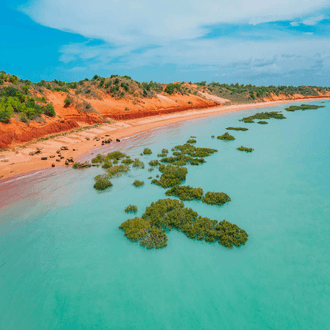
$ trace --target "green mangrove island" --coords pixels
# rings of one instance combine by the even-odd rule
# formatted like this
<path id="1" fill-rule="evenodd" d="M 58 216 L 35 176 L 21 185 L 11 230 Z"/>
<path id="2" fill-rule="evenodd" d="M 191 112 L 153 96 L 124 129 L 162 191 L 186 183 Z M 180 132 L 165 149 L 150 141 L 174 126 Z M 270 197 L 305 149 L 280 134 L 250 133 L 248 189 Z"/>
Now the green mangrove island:
<path id="1" fill-rule="evenodd" d="M 287 108 L 285 108 L 286 111 L 295 112 L 293 111 L 303 110 L 301 111 L 310 110 L 315 110 L 319 108 L 324 108 L 325 106 L 312 105 L 308 104 L 302 104 L 299 106 L 291 106 Z"/>
<path id="2" fill-rule="evenodd" d="M 242 147 L 238 147 L 237 150 L 242 151 L 248 152 L 252 152 L 254 149 L 253 148 L 249 148 L 241 146 Z"/>
<path id="3" fill-rule="evenodd" d="M 161 199 L 156 202 L 151 203 L 141 218 L 137 217 L 129 219 L 121 224 L 119 228 L 124 231 L 124 235 L 133 242 L 139 242 L 141 246 L 145 247 L 149 249 L 155 248 L 157 249 L 167 247 L 167 237 L 166 233 L 174 229 L 179 230 L 191 239 L 204 240 L 207 242 L 212 242 L 216 241 L 225 247 L 230 248 L 234 246 L 238 247 L 245 244 L 248 238 L 246 231 L 231 223 L 225 220 L 219 222 L 205 217 L 201 217 L 198 213 L 189 208 L 185 208 L 183 202 L 171 199 Z"/>
<path id="4" fill-rule="evenodd" d="M 231 135 L 227 132 L 226 132 L 222 135 L 217 137 L 217 139 L 224 140 L 235 140 L 235 137 Z"/>
<path id="5" fill-rule="evenodd" d="M 242 131 L 247 131 L 248 129 L 249 128 L 239 127 L 228 127 L 225 129 L 229 130 Z"/>
<path id="6" fill-rule="evenodd" d="M 129 205 L 126 207 L 125 208 L 125 212 L 128 213 L 136 213 L 138 210 L 137 206 L 133 205 L 129 204 L 131 205 Z"/>

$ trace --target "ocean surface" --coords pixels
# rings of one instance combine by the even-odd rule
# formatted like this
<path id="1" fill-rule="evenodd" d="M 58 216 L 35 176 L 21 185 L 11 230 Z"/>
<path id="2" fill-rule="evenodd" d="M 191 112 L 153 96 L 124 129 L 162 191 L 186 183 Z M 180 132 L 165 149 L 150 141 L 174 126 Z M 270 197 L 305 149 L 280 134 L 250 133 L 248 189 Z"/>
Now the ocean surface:
<path id="1" fill-rule="evenodd" d="M 330 329 L 330 102 L 315 101 L 310 103 L 326 105 L 323 109 L 285 113 L 286 120 L 269 119 L 269 125 L 245 124 L 237 120 L 260 111 L 282 111 L 287 105 L 236 112 L 185 122 L 153 130 L 92 151 L 83 159 L 90 159 L 100 152 L 104 154 L 114 150 L 124 151 L 132 157 L 139 157 L 147 165 L 145 169 L 133 169 L 119 178 L 112 179 L 113 187 L 101 193 L 93 188 L 94 176 L 104 171 L 101 167 L 82 170 L 59 168 L 34 173 L 0 182 L 0 316 L 0 330 L 77 329 L 259 329 L 288 329 L 295 330 Z M 212 244 L 189 239 L 183 233 L 173 230 L 168 234 L 168 247 L 158 250 L 148 250 L 126 239 L 118 226 L 132 216 L 125 214 L 124 209 L 128 204 L 138 205 L 138 217 L 151 202 L 166 197 L 164 188 L 150 184 L 149 176 L 155 177 L 159 170 L 148 172 L 148 164 L 162 149 L 185 143 L 192 134 L 197 137 L 197 146 L 215 148 L 219 151 L 206 159 L 207 163 L 200 166 L 188 166 L 187 184 L 209 191 L 226 192 L 232 201 L 220 207 L 196 201 L 184 202 L 186 206 L 209 218 L 234 222 L 249 233 L 247 244 L 238 248 L 228 249 L 217 243 Z M 245 132 L 228 131 L 236 137 L 236 141 L 222 141 L 210 136 L 224 134 L 227 126 L 241 126 L 250 128 Z M 239 152 L 235 149 L 241 145 L 254 148 L 252 153 Z M 152 148 L 153 156 L 139 156 L 145 147 Z M 144 186 L 137 188 L 132 185 L 135 179 L 146 181 Z"/>

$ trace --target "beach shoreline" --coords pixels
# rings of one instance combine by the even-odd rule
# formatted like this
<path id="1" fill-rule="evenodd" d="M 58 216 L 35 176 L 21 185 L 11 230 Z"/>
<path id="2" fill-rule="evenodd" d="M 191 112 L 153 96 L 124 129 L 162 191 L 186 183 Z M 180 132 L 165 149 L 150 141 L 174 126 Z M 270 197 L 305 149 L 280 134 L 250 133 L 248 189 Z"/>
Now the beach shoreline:
<path id="1" fill-rule="evenodd" d="M 52 155 L 57 155 L 56 152 L 63 146 L 67 146 L 69 150 L 62 151 L 61 154 L 66 158 L 71 157 L 75 160 L 84 155 L 92 150 L 101 146 L 101 141 L 110 137 L 115 141 L 117 139 L 122 139 L 157 128 L 168 125 L 190 120 L 218 115 L 225 113 L 275 106 L 281 104 L 315 101 L 330 100 L 329 96 L 319 98 L 309 98 L 290 100 L 262 102 L 258 103 L 211 107 L 203 109 L 189 110 L 167 114 L 139 118 L 122 121 L 118 121 L 113 124 L 105 124 L 98 127 L 83 131 L 69 134 L 65 136 L 60 136 L 50 140 L 39 141 L 24 148 L 17 148 L 16 151 L 9 151 L 1 152 L 0 173 L 0 184 L 4 183 L 9 179 L 18 178 L 38 170 L 47 169 L 52 170 L 51 166 L 53 163 L 58 167 L 63 166 L 64 160 L 61 162 L 55 162 L 55 158 L 48 158 Z M 28 154 L 37 148 L 42 148 L 42 154 L 32 156 Z M 101 137 L 99 141 L 94 140 L 95 137 Z M 47 160 L 41 160 L 41 157 L 47 157 Z M 120 144 L 115 142 L 120 150 Z M 109 146 L 106 143 L 104 147 Z"/>

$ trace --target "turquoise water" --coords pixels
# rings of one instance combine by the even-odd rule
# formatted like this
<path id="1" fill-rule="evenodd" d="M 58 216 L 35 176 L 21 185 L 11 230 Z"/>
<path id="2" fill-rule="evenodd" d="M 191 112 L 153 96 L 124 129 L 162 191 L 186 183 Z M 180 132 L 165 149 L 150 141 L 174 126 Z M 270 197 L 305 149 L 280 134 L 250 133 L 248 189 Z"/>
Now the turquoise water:
<path id="1" fill-rule="evenodd" d="M 226 219 L 246 230 L 250 236 L 246 245 L 239 248 L 227 249 L 218 244 L 195 241 L 176 231 L 168 233 L 168 247 L 160 250 L 147 250 L 126 239 L 118 226 L 129 217 L 123 210 L 130 203 L 138 206 L 140 216 L 151 202 L 165 197 L 165 190 L 149 183 L 148 176 L 155 176 L 157 171 L 134 169 L 127 175 L 112 180 L 114 186 L 108 191 L 99 193 L 93 189 L 94 176 L 102 172 L 101 167 L 81 171 L 57 169 L 51 177 L 48 171 L 40 171 L 25 178 L 10 180 L 0 184 L 0 201 L 6 196 L 6 204 L 1 208 L 0 225 L 0 329 L 73 329 L 314 329 L 330 329 L 330 323 L 330 174 L 330 102 L 325 102 L 326 108 L 313 111 L 285 113 L 286 120 L 269 120 L 269 125 L 243 124 L 238 119 L 261 110 L 250 110 L 190 121 L 155 130 L 127 139 L 116 146 L 133 157 L 139 155 L 144 147 L 150 147 L 155 154 L 140 158 L 147 164 L 161 149 L 184 143 L 192 134 L 197 136 L 197 146 L 215 148 L 219 150 L 201 166 L 188 166 L 187 184 L 209 191 L 224 191 L 231 197 L 232 201 L 221 207 L 204 204 L 198 201 L 184 202 L 200 214 L 218 220 Z M 236 137 L 236 141 L 224 142 L 209 136 L 224 134 L 226 126 L 244 126 L 250 129 L 246 132 L 229 132 Z M 250 154 L 237 151 L 237 147 L 242 145 L 256 149 Z M 135 179 L 144 180 L 146 185 L 136 189 L 132 184 Z M 114 145 L 101 148 L 103 154 L 114 150 Z M 266 110 L 284 110 L 283 104 Z"/>

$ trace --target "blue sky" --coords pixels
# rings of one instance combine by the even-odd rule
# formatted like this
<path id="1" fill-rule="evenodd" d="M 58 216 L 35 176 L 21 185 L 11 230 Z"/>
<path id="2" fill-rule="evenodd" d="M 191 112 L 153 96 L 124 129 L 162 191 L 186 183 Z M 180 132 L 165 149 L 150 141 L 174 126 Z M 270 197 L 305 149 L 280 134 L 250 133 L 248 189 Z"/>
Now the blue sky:
<path id="1" fill-rule="evenodd" d="M 304 84 L 330 86 L 330 0 L 274 0 L 270 3 L 259 0 L 206 0 L 202 1 L 152 0 L 34 0 L 30 1 L 14 0 L 3 0 L 1 20 L 0 57 L 0 69 L 33 81 L 58 79 L 68 81 L 79 80 L 96 74 L 107 76 L 112 74 L 131 75 L 135 80 L 164 82 L 179 81 L 218 81 L 222 83 L 250 83 L 258 85 L 297 85 Z"/>

